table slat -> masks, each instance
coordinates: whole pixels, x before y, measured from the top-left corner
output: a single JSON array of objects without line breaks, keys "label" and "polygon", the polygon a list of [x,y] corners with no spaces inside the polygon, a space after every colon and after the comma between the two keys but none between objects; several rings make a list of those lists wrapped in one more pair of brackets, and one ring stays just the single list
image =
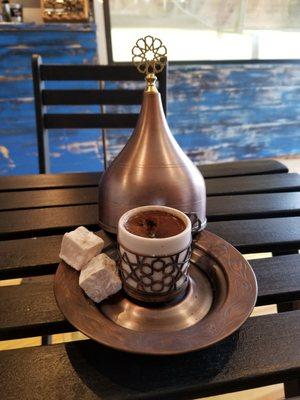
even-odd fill
[{"label": "table slat", "polygon": [[56,304],[53,291],[53,275],[45,276],[41,281],[41,277],[31,279],[29,283],[24,283],[20,285],[1,287],[0,292],[1,299],[0,306],[1,313],[0,320],[0,340],[13,339],[25,337],[31,337],[43,335],[65,332],[75,330],[63,317]]},{"label": "table slat", "polygon": [[[57,266],[59,261],[59,253],[62,239],[62,235],[55,235],[35,238],[36,237],[16,240],[0,241],[0,248],[1,261],[0,266],[0,279],[5,279],[23,277],[28,276],[49,274],[55,272]],[[105,246],[108,244],[109,238],[102,230],[97,233],[104,240]]]},{"label": "table slat", "polygon": [[[0,192],[0,210],[26,209],[44,207],[90,204],[98,203],[98,186],[91,187],[71,188],[15,191]],[[290,192],[300,191],[300,174],[274,174],[272,175],[267,175],[240,177],[226,178],[206,179],[207,196],[211,196],[263,193]]]},{"label": "table slat", "polygon": [[[0,177],[0,191],[15,190],[23,190],[43,188],[75,187],[90,186],[94,186],[98,184],[100,176],[100,172],[83,173],[52,174],[34,175],[6,176]],[[275,160],[261,159],[263,160],[258,160],[240,161],[198,166],[205,178],[213,178],[229,176],[239,176],[281,173],[287,173],[288,171],[287,167],[281,163]]]},{"label": "table slat", "polygon": [[300,254],[295,254],[293,255],[289,255],[253,260],[249,261],[255,273],[258,284],[258,293],[257,306],[272,304],[279,304],[277,303],[300,300]]},{"label": "table slat", "polygon": [[88,204],[95,204],[98,200],[98,187],[89,187],[87,188],[78,188],[56,189],[35,190],[25,191],[0,192],[0,211],[9,210],[14,210],[40,208],[58,206],[83,205]]},{"label": "table slat", "polygon": [[62,235],[56,235],[52,236],[35,238],[29,238],[17,240],[0,241],[0,255],[1,259],[0,268],[0,278],[5,279],[35,275],[48,274],[54,272],[59,261],[59,252],[62,239]]},{"label": "table slat", "polygon": [[[285,218],[213,222],[208,224],[208,229],[212,232],[222,237],[243,252],[278,251],[282,250],[286,251],[300,248],[300,217],[289,217]],[[1,241],[0,246],[1,263],[0,264],[0,276],[2,279],[52,273],[59,261],[58,257],[62,235]]]},{"label": "table slat", "polygon": [[74,228],[80,225],[84,225],[90,228],[96,228],[98,221],[98,209],[97,205],[84,205],[80,206],[58,207],[33,209],[27,210],[5,211],[0,212],[0,236],[3,240],[5,238],[7,239],[15,237],[23,237],[36,235],[61,233]]},{"label": "table slat", "polygon": [[217,345],[202,351],[174,357],[147,357],[128,354],[105,348],[88,340],[57,345],[21,349],[2,352],[0,362],[0,368],[2,375],[2,390],[7,399],[23,399],[28,398],[53,400],[59,398],[89,400],[100,398],[104,400],[181,399],[189,399],[207,395],[213,395],[231,391],[271,384],[297,378],[300,372],[300,310],[280,314],[268,315],[248,319],[239,331]]},{"label": "table slat", "polygon": [[[1,295],[0,310],[0,340],[72,331],[74,330],[63,317],[56,304],[53,291],[53,275],[43,277],[31,278],[29,282],[19,285],[3,287],[0,290]],[[250,262],[257,277],[258,287],[258,296],[257,305],[264,305],[289,301],[300,300],[300,255],[291,255],[287,256],[283,256],[257,260]]]},{"label": "table slat", "polygon": [[300,248],[300,217],[288,217],[286,218],[271,218],[255,220],[226,221],[222,222],[210,222],[208,225],[208,230],[220,236],[236,247],[242,252],[277,251],[284,250],[286,251],[298,249]]},{"label": "table slat", "polygon": [[14,191],[36,189],[61,188],[74,187],[83,187],[94,186],[98,185],[100,177],[100,172],[92,172],[86,173],[81,173],[50,174],[22,175],[8,176],[4,176],[0,177],[0,191]]},{"label": "table slat", "polygon": [[257,218],[272,217],[295,216],[300,215],[300,192],[295,192],[291,193],[254,194],[248,195],[222,196],[209,197],[207,200],[207,215],[208,221],[214,221]]},{"label": "table slat", "polygon": [[281,174],[259,175],[243,176],[223,178],[206,179],[206,186],[208,195],[244,194],[259,193],[268,193],[296,191],[300,190],[300,174],[294,173],[290,173],[288,174]]},{"label": "table slat", "polygon": [[275,160],[267,159],[263,159],[259,160],[248,160],[228,162],[211,164],[212,165],[204,165],[198,166],[204,177],[209,178],[213,178],[229,176],[234,176],[257,175],[264,174],[283,173],[287,173],[288,169],[285,165]]},{"label": "table slat", "polygon": [[[7,239],[37,235],[42,235],[51,232],[54,234],[64,232],[80,225],[85,225],[95,229],[98,224],[98,204],[90,204],[88,205],[82,205],[63,207],[39,208],[35,209],[23,210],[0,211],[0,237]],[[272,217],[297,216],[300,215],[300,192],[295,192],[291,193],[281,193],[254,195],[220,196],[208,198],[207,205],[207,215],[208,221],[220,221],[240,219]]]}]

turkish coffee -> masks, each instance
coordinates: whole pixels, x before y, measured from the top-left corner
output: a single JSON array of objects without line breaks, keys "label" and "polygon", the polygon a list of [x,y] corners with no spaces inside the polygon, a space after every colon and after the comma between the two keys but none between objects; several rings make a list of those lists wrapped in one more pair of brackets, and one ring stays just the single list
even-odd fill
[{"label": "turkish coffee", "polygon": [[185,230],[186,226],[183,220],[176,216],[172,214],[165,211],[155,210],[150,210],[146,211],[143,211],[131,216],[125,224],[126,230],[135,235],[148,238],[165,238],[177,235]]}]

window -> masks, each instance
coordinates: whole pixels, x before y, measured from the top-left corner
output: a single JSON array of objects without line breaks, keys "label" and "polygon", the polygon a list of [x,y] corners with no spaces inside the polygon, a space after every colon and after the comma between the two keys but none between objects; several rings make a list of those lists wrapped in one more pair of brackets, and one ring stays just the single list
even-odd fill
[{"label": "window", "polygon": [[111,32],[112,55],[113,61],[129,61],[132,47],[138,37],[142,37],[149,34],[161,38],[168,48],[168,58],[173,61],[194,60],[216,60],[300,58],[300,1],[282,0],[156,0],[106,0],[109,4]]}]

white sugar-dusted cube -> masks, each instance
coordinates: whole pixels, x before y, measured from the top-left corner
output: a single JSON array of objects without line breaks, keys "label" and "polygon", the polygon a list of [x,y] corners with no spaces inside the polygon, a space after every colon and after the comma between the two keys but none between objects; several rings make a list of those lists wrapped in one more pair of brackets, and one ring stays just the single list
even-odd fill
[{"label": "white sugar-dusted cube", "polygon": [[104,245],[104,241],[99,237],[84,227],[81,226],[73,231],[64,234],[61,246],[61,250],[59,256],[63,260],[68,264],[77,270],[81,270],[82,267],[88,263],[91,259],[102,251]]},{"label": "white sugar-dusted cube", "polygon": [[115,261],[108,257],[106,254],[102,253],[91,260],[81,271],[79,279],[79,285],[92,300],[98,303],[111,295],[116,293],[122,288],[122,284],[118,274]]}]

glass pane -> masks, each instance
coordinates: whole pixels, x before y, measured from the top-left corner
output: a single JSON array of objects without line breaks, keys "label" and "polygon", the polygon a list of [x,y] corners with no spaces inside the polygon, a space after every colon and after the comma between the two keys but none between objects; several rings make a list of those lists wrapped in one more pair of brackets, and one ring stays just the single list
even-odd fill
[{"label": "glass pane", "polygon": [[250,59],[252,56],[252,35],[248,33],[242,34],[219,33],[211,31],[189,30],[170,28],[138,28],[134,27],[130,28],[112,28],[112,35],[113,57],[114,61],[130,61],[131,57],[131,49],[138,38],[148,35],[159,37],[167,47],[168,51],[168,59],[173,61],[188,60],[208,60],[241,59]]},{"label": "glass pane", "polygon": [[138,38],[150,35],[161,38],[168,49],[168,58],[173,61],[192,60],[222,60],[268,58],[300,58],[299,46],[300,22],[300,0],[163,0],[159,1],[139,0],[110,0],[111,28],[113,57],[114,61],[129,61],[132,47]]},{"label": "glass pane", "polygon": [[293,32],[271,31],[261,31],[258,33],[259,39],[259,49],[258,51],[260,59],[275,59],[296,58],[300,58],[300,32]]}]

